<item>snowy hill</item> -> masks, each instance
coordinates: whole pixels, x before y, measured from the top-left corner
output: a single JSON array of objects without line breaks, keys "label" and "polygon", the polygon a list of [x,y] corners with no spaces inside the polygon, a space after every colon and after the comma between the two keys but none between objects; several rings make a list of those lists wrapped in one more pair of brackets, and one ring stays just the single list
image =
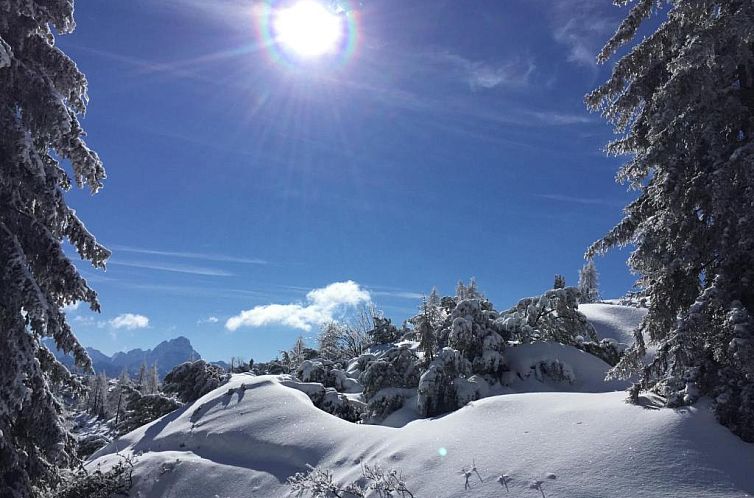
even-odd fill
[{"label": "snowy hill", "polygon": [[578,310],[584,314],[595,328],[600,338],[611,338],[616,340],[621,343],[630,344],[634,343],[633,332],[647,313],[647,309],[624,306],[613,304],[594,303],[592,304],[580,304]]},{"label": "snowy hill", "polygon": [[[572,348],[537,344],[509,352],[512,371],[520,380],[512,384],[511,391],[552,391],[558,384],[537,383],[528,373],[532,358],[555,355],[571,367],[578,382],[567,388],[593,392],[522,392],[488,397],[471,403],[447,416],[409,421],[400,427],[352,424],[317,409],[302,391],[307,386],[286,376],[235,375],[229,383],[190,404],[111,443],[93,456],[87,466],[106,466],[118,461],[117,452],[137,455],[132,497],[193,497],[290,496],[287,477],[306,470],[307,464],[331,470],[337,482],[350,482],[360,477],[360,463],[399,469],[415,497],[495,496],[538,497],[541,491],[529,487],[532,480],[544,480],[543,491],[546,497],[625,497],[630,496],[739,497],[754,494],[754,445],[745,443],[715,421],[705,401],[684,410],[655,409],[649,398],[643,407],[625,404],[625,393],[609,391],[617,386],[600,383],[607,365],[595,363],[595,358]],[[631,323],[615,318],[613,331],[633,328],[637,323],[629,311],[612,313],[632,317]],[[461,470],[475,462],[479,475],[472,475],[467,490]],[[508,494],[497,478],[504,473],[511,477]]]}]

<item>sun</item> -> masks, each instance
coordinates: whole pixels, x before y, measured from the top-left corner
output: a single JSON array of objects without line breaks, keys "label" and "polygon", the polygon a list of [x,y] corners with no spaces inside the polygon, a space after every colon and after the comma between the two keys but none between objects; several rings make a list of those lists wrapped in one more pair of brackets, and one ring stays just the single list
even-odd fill
[{"label": "sun", "polygon": [[275,12],[273,20],[273,27],[276,41],[289,50],[302,57],[309,58],[315,58],[336,51],[344,33],[344,22],[342,17],[329,10],[319,2],[312,0],[301,0],[293,5]]}]

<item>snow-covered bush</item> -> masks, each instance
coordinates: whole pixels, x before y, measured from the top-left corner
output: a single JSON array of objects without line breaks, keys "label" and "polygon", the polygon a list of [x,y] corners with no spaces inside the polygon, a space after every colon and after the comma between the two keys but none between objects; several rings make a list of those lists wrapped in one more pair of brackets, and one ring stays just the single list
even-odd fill
[{"label": "snow-covered bush", "polygon": [[586,341],[578,341],[575,346],[580,349],[593,355],[601,359],[611,366],[615,366],[620,360],[624,352],[629,346],[619,342],[611,338],[605,338],[598,342]]},{"label": "snow-covered bush", "polygon": [[429,366],[426,372],[421,375],[417,391],[418,395],[417,402],[417,407],[421,416],[428,417],[452,411],[459,407],[459,397],[457,391],[457,380],[471,375],[471,363],[458,351],[451,348],[443,348]]},{"label": "snow-covered bush", "polygon": [[171,397],[165,396],[161,394],[150,394],[145,396],[135,397],[128,402],[126,406],[126,413],[116,428],[119,434],[125,434],[139,427],[155,420],[181,407],[181,403]]},{"label": "snow-covered bush", "polygon": [[327,497],[331,496],[340,497],[352,496],[358,498],[364,498],[368,496],[412,498],[414,496],[408,488],[401,472],[394,470],[385,471],[380,465],[371,466],[366,464],[362,466],[362,474],[358,481],[342,485],[335,482],[332,472],[328,470],[322,470],[308,465],[309,471],[305,473],[298,473],[288,478],[288,485],[295,491],[297,496]]},{"label": "snow-covered bush", "polygon": [[488,303],[478,299],[467,299],[459,302],[452,312],[449,319],[450,329],[448,334],[448,345],[452,348],[459,351],[471,364],[473,373],[499,378],[502,374],[505,364],[503,353],[505,346],[505,339],[499,332],[503,331],[501,324],[497,323],[498,316]]},{"label": "snow-covered bush", "polygon": [[360,420],[365,409],[365,404],[348,398],[331,387],[327,388],[320,383],[308,382],[301,382],[293,378],[289,378],[283,381],[283,385],[300,391],[306,394],[310,399],[314,406],[328,413],[348,421],[355,422]]},{"label": "snow-covered bush", "polygon": [[[296,370],[296,377],[304,382],[313,382],[325,384],[328,372],[323,360],[304,360],[298,367]],[[330,367],[333,362],[328,362]]]},{"label": "snow-covered bush", "polygon": [[382,389],[395,387],[404,388],[412,388],[417,386],[419,379],[418,358],[406,345],[388,350],[382,358],[370,362],[360,377],[360,381],[364,387],[363,397],[368,400]]},{"label": "snow-covered bush", "polygon": [[362,390],[360,383],[356,380],[349,377],[345,370],[333,367],[340,365],[340,363],[335,364],[331,361],[324,359],[316,359],[314,360],[306,360],[300,365],[296,371],[296,377],[303,382],[309,382],[320,383],[327,387],[331,387],[340,392],[358,392]]},{"label": "snow-covered bush", "polygon": [[366,408],[363,403],[353,400],[338,392],[333,388],[325,388],[325,395],[317,406],[318,408],[339,418],[352,422],[360,421]]},{"label": "snow-covered bush", "polygon": [[502,314],[500,321],[503,329],[514,339],[524,343],[528,343],[536,341],[552,341],[570,345],[577,345],[579,336],[589,341],[598,341],[597,336],[593,326],[589,323],[585,315],[578,311],[579,298],[580,294],[578,289],[573,287],[567,287],[558,289],[552,289],[539,296],[522,299],[515,307]]},{"label": "snow-covered bush", "polygon": [[111,440],[108,438],[100,434],[89,434],[77,438],[77,454],[79,458],[85,458],[92,454],[101,448],[107,445]]},{"label": "snow-covered bush", "polygon": [[114,465],[107,471],[103,472],[98,468],[91,472],[81,467],[77,471],[62,475],[62,481],[56,489],[48,494],[43,493],[39,498],[111,498],[115,496],[128,496],[133,484],[133,473],[134,467],[132,458],[127,457],[121,457],[121,461]]},{"label": "snow-covered bush", "polygon": [[563,382],[572,383],[577,379],[573,370],[568,364],[562,362],[558,359],[553,359],[549,360],[543,360],[536,363],[532,366],[532,372],[534,376],[538,381],[543,382],[545,381],[545,377],[558,382]]},{"label": "snow-covered bush", "polygon": [[376,316],[372,318],[374,327],[369,333],[370,338],[373,344],[386,344],[395,342],[401,339],[402,336],[405,331],[397,328],[396,326],[392,324],[390,319]]},{"label": "snow-covered bush", "polygon": [[369,424],[377,424],[383,421],[389,415],[393,412],[403,407],[407,398],[411,397],[416,392],[415,389],[397,388],[389,387],[380,390],[370,398],[362,415],[362,422]]},{"label": "snow-covered bush", "polygon": [[166,375],[163,384],[163,391],[167,393],[175,393],[182,402],[190,402],[197,399],[227,382],[230,376],[223,371],[220,367],[210,364],[203,360],[199,360],[192,362],[186,362],[177,366]]}]

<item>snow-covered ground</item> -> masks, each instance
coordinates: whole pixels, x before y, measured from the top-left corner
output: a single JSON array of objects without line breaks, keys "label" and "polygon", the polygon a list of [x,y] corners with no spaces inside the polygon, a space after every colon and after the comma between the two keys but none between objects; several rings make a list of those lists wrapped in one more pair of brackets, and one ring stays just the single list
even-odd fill
[{"label": "snow-covered ground", "polygon": [[600,338],[611,338],[616,340],[621,343],[630,344],[634,342],[633,332],[647,313],[647,309],[624,306],[613,304],[594,303],[592,304],[581,304],[578,309],[585,315],[595,328]]},{"label": "snow-covered ground", "polygon": [[[360,477],[360,463],[399,469],[415,497],[491,496],[538,497],[541,491],[528,487],[533,480],[544,480],[543,491],[547,497],[632,497],[636,496],[737,497],[754,494],[754,445],[743,442],[714,420],[705,401],[683,410],[656,409],[649,398],[643,407],[625,404],[625,393],[600,388],[599,377],[607,367],[571,347],[555,353],[572,369],[576,381],[563,383],[563,390],[592,392],[523,392],[487,397],[443,417],[408,421],[398,427],[351,424],[317,409],[302,391],[290,388],[292,380],[271,376],[235,375],[229,383],[195,402],[115,441],[94,455],[88,466],[117,462],[116,451],[137,456],[133,497],[273,497],[290,495],[286,479],[310,465],[332,470],[337,481],[351,481]],[[508,359],[515,373],[531,373],[531,360],[539,355],[551,357],[552,351],[522,349]],[[550,383],[536,390],[536,379],[524,375],[510,390],[552,391],[559,385]],[[616,313],[589,311],[590,319],[597,314],[608,316],[602,321],[618,333],[637,324],[621,323]],[[473,475],[466,490],[461,468],[471,466],[474,461],[480,475]],[[510,475],[509,492],[496,479],[502,474]]]}]

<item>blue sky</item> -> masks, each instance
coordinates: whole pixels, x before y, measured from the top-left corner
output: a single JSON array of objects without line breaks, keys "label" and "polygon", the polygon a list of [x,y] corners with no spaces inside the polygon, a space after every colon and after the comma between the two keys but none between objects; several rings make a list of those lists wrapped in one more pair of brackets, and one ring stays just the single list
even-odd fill
[{"label": "blue sky", "polygon": [[[624,12],[601,0],[420,1],[367,0],[355,10],[357,45],[351,56],[280,61],[280,48],[259,36],[259,2],[185,0],[76,2],[77,31],[57,41],[89,78],[91,102],[83,122],[90,144],[103,158],[109,175],[104,189],[95,197],[82,190],[70,193],[69,201],[93,233],[114,252],[106,273],[78,265],[101,298],[102,314],[80,308],[68,312],[80,341],[108,353],[136,347],[146,348],[178,335],[187,336],[204,357],[215,360],[239,355],[265,361],[292,344],[298,334],[314,337],[317,323],[369,298],[398,323],[414,312],[420,294],[434,287],[451,294],[458,280],[475,276],[481,288],[500,310],[550,287],[556,272],[575,284],[585,248],[619,220],[622,206],[634,195],[613,181],[620,159],[604,157],[602,146],[614,136],[609,127],[583,107],[583,95],[607,78],[609,67],[595,66],[592,56],[612,32]],[[605,297],[622,295],[632,284],[624,250],[596,260]],[[269,304],[282,305],[264,319],[242,320],[242,312]],[[281,320],[284,310],[306,317],[303,323]]]}]

